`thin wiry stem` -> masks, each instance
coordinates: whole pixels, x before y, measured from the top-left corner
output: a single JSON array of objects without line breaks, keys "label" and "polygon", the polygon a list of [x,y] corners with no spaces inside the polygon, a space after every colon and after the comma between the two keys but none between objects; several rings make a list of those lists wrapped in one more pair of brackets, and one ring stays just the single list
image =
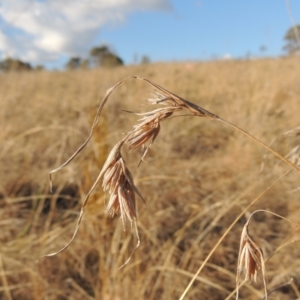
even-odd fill
[{"label": "thin wiry stem", "polygon": [[299,223],[284,217],[278,214],[268,210],[263,209],[260,209],[253,211],[250,215],[247,222],[248,224],[250,221],[250,220],[254,214],[261,212],[267,213],[273,215],[286,221],[296,225],[300,226],[300,224]]},{"label": "thin wiry stem", "polygon": [[292,277],[289,281],[276,287],[267,293],[263,299],[263,300],[267,300],[267,297],[271,295],[272,293],[277,291],[278,290],[283,289],[281,288],[285,287],[289,285],[292,285],[293,281],[293,279]]},{"label": "thin wiry stem", "polygon": [[294,164],[284,157],[274,150],[258,139],[249,133],[237,126],[223,119],[221,119],[217,120],[225,123],[236,129],[241,132],[245,135],[247,136],[258,143],[270,152],[276,156],[281,160],[294,169],[300,173],[300,169]]},{"label": "thin wiry stem", "polygon": [[90,140],[93,135],[96,126],[98,122],[104,106],[108,100],[110,95],[114,90],[116,88],[124,83],[126,79],[123,79],[125,80],[119,82],[111,88],[107,90],[106,94],[98,108],[97,112],[92,125],[90,133],[88,137],[84,143],[75,151],[67,161],[60,166],[55,169],[54,169],[49,172],[50,192],[52,192],[52,174],[60,170],[66,166],[83,150]]}]

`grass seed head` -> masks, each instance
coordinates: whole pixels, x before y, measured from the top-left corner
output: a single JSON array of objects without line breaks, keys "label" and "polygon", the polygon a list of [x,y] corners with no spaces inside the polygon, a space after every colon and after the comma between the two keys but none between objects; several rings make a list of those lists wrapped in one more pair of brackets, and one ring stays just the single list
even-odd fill
[{"label": "grass seed head", "polygon": [[285,133],[286,136],[300,136],[300,126],[297,127],[292,129],[286,132]]},{"label": "grass seed head", "polygon": [[294,145],[294,146],[290,151],[285,157],[287,159],[295,165],[298,166],[300,166],[300,139],[299,141],[300,135],[300,126],[297,127],[292,129],[293,130],[286,131],[285,136],[289,136]]},{"label": "grass seed head", "polygon": [[[237,292],[238,290],[239,278],[241,273],[244,272],[245,274],[245,280],[252,281],[256,282],[259,270],[261,272],[265,290],[265,295],[267,295],[266,286],[266,275],[264,259],[262,250],[260,248],[253,240],[250,236],[248,232],[248,221],[244,227],[242,231],[240,245],[238,260],[237,273]],[[238,292],[237,294],[237,300],[238,298]]]},{"label": "grass seed head", "polygon": [[294,164],[294,165],[299,166],[300,166],[300,145],[299,145],[295,147],[286,155],[286,158]]},{"label": "grass seed head", "polygon": [[131,222],[136,221],[136,216],[135,199],[134,190],[132,187],[133,182],[129,183],[128,176],[130,173],[127,168],[124,173],[125,163],[121,157],[104,175],[103,186],[104,190],[108,190],[110,194],[110,198],[106,208],[106,213],[111,216],[113,216],[119,212],[120,212],[122,221],[124,226],[127,218]]},{"label": "grass seed head", "polygon": [[106,207],[106,212],[108,215],[113,216],[119,212],[120,213],[124,228],[125,230],[125,223],[128,219],[131,223],[137,219],[135,200],[135,192],[144,200],[140,193],[134,184],[132,176],[121,154],[121,148],[123,144],[123,140],[114,147],[108,157],[100,174],[100,176],[103,176],[103,180],[102,185],[104,190],[109,192],[110,196],[109,202]]},{"label": "grass seed head", "polygon": [[176,102],[172,101],[161,94],[157,93],[154,98],[148,99],[146,100],[151,104],[158,104],[167,105],[166,107],[155,109],[151,111],[143,113],[134,113],[137,115],[143,116],[139,124],[135,125],[132,131],[127,134],[126,143],[130,151],[140,147],[146,148],[142,156],[140,163],[142,162],[152,144],[153,144],[160,131],[160,122],[164,121],[173,115],[173,113],[179,110],[182,110],[182,108],[178,106]]}]

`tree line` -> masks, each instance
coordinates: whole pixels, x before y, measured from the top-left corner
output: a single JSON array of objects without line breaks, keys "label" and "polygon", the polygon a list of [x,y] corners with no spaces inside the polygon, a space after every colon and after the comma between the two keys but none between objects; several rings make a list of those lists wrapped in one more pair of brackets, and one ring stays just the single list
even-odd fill
[{"label": "tree line", "polygon": [[[89,58],[83,59],[79,57],[71,57],[65,65],[66,69],[72,70],[79,69],[86,69],[92,67],[106,67],[110,68],[125,65],[122,59],[110,50],[109,46],[103,45],[105,46],[96,47],[92,48],[89,53]],[[146,64],[150,63],[150,59],[147,55],[143,55],[140,60],[140,64]]]},{"label": "tree line", "polygon": [[[104,46],[95,47],[90,50],[88,58],[71,57],[65,65],[65,68],[69,70],[80,69],[78,68],[86,69],[92,67],[114,67],[124,65],[123,60],[112,51],[111,51],[109,47],[104,45]],[[15,58],[8,57],[1,61],[0,62],[0,71],[5,72],[14,71],[18,71],[41,70],[45,68],[41,65],[34,67],[29,63]]]},{"label": "tree line", "polygon": [[[86,58],[82,58],[78,56],[70,57],[65,65],[65,69],[69,70],[84,69],[100,67],[105,67],[110,68],[124,65],[123,60],[117,55],[106,45],[101,45],[103,46],[93,47],[89,52],[89,56]],[[0,71],[4,72],[15,71],[43,70],[45,68],[41,65],[34,67],[29,63],[20,60],[8,57],[0,62]],[[140,63],[145,64],[151,62],[148,56],[145,55],[141,57]]]},{"label": "tree line", "polygon": [[29,63],[21,61],[21,60],[8,57],[1,61],[0,62],[0,71],[4,72],[15,71],[22,71],[37,70],[41,70],[45,68],[41,65],[39,65],[33,68]]},{"label": "tree line", "polygon": [[89,53],[89,58],[81,59],[83,58],[77,57],[71,57],[67,63],[65,64],[66,69],[72,70],[82,68],[82,69],[86,69],[90,67],[114,67],[124,65],[124,63],[122,59],[111,51],[108,46],[104,45],[103,46],[97,47],[92,48]]},{"label": "tree line", "polygon": [[[118,56],[106,45],[101,46],[92,48],[89,53],[89,58],[82,58],[78,56],[71,57],[65,65],[65,68],[69,70],[83,69],[87,69],[92,67],[115,67],[124,65],[123,60]],[[283,49],[286,55],[300,55],[300,25],[295,25],[288,29],[284,37],[284,45]],[[33,68],[30,63],[21,61],[22,60],[11,58],[6,58],[0,62],[0,71],[4,72],[13,71],[41,70],[45,68],[41,65],[39,65]],[[150,62],[149,56],[142,56],[140,63],[145,64]]]}]

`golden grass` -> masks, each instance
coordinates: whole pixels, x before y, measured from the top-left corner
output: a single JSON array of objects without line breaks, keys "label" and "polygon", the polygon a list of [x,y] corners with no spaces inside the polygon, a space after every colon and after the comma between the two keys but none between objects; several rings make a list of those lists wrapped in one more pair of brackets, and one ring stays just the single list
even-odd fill
[{"label": "golden grass", "polygon": [[[123,67],[113,70],[96,70],[69,72],[44,72],[1,75],[0,101],[1,143],[0,149],[1,169],[1,238],[0,293],[3,298],[16,299],[178,299],[201,266],[201,270],[187,292],[187,299],[226,299],[235,289],[240,235],[249,213],[257,209],[266,209],[299,222],[299,174],[274,156],[267,154],[263,148],[226,124],[198,118],[175,118],[162,122],[159,135],[145,157],[146,162],[136,168],[144,152],[125,153],[126,163],[132,174],[135,185],[147,201],[147,208],[137,202],[137,224],[142,245],[124,268],[117,270],[131,254],[136,244],[134,233],[130,233],[130,228],[124,233],[121,219],[105,217],[105,202],[109,201],[99,185],[91,195],[76,238],[68,249],[56,256],[35,262],[40,256],[63,248],[70,239],[80,208],[80,204],[91,187],[105,161],[109,151],[136,123],[136,117],[123,111],[145,111],[145,107],[138,107],[149,95],[150,87],[142,82],[128,82],[118,88],[106,106],[93,138],[79,156],[53,177],[53,194],[49,194],[47,173],[68,159],[86,139],[99,103],[108,88],[127,76],[138,75],[148,78],[178,95],[200,106],[245,130],[267,144],[277,137],[271,148],[285,157],[295,147],[284,133],[299,126],[299,58],[270,60],[194,63],[192,69],[181,63]],[[291,299],[299,297],[298,227],[271,215],[255,214],[251,220],[251,234],[267,259],[266,271],[268,290],[272,290],[294,278],[293,284],[275,290],[268,299]],[[255,284],[244,283],[239,292],[241,299],[264,298],[263,282],[259,278]],[[251,202],[255,202],[239,219],[237,217]],[[236,218],[236,225],[224,235]],[[265,168],[260,173],[262,160]]]}]

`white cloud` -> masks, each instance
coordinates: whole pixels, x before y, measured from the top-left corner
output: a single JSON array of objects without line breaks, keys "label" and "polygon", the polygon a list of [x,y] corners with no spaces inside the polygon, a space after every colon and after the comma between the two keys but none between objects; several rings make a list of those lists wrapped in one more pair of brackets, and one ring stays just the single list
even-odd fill
[{"label": "white cloud", "polygon": [[111,23],[118,23],[123,22],[130,13],[140,10],[166,10],[171,8],[169,0],[21,0],[0,0],[0,19],[2,26],[0,34],[0,50],[3,55],[17,57],[21,59],[33,62],[40,62],[50,60],[57,59],[62,55],[80,55],[85,53],[92,45],[94,39],[104,25]]},{"label": "white cloud", "polygon": [[222,58],[224,60],[231,60],[232,59],[232,55],[229,53],[227,53],[223,55]]}]

